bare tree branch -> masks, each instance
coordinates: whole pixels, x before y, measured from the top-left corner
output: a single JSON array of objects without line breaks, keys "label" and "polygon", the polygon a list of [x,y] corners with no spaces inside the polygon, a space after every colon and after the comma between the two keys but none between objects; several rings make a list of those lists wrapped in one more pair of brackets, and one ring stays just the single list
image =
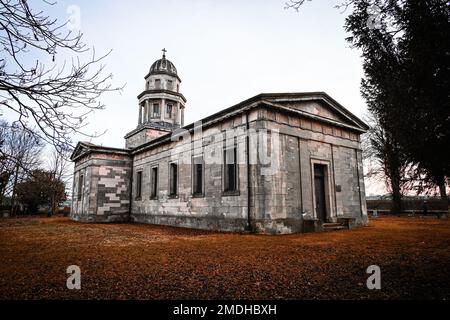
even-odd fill
[{"label": "bare tree branch", "polygon": [[[72,147],[71,139],[74,134],[80,134],[90,137],[94,136],[84,132],[89,114],[105,107],[100,101],[101,94],[122,89],[110,85],[112,74],[104,74],[103,60],[110,54],[97,56],[94,48],[89,60],[85,62],[80,61],[80,54],[90,51],[81,40],[82,33],[75,34],[71,31],[64,32],[67,22],[59,25],[56,19],[52,19],[41,11],[35,12],[25,0],[0,0],[0,44],[3,54],[0,60],[0,106],[14,112],[17,117],[15,121],[26,131],[55,146],[60,153]],[[70,62],[64,61],[59,67],[55,64],[48,66],[39,59],[34,63],[28,66],[29,56],[51,55],[54,63],[55,56],[63,51],[67,51],[75,56]],[[43,1],[44,4],[53,5],[54,3]]]}]

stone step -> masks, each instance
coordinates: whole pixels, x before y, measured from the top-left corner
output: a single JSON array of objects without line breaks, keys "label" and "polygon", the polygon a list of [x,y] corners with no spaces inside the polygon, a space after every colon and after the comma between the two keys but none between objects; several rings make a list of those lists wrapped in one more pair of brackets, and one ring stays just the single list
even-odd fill
[{"label": "stone step", "polygon": [[336,226],[334,227],[328,227],[324,228],[325,231],[329,231],[344,230],[348,229],[347,227],[343,226]]},{"label": "stone step", "polygon": [[343,230],[348,229],[348,227],[343,225],[339,223],[323,223],[322,226],[325,232],[326,231],[332,231]]},{"label": "stone step", "polygon": [[342,226],[342,224],[338,223],[323,223],[322,225],[324,228],[329,227],[335,227]]}]

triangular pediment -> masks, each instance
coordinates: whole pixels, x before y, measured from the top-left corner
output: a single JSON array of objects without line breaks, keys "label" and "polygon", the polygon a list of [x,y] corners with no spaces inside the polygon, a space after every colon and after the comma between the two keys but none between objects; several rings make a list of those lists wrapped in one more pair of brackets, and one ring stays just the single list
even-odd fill
[{"label": "triangular pediment", "polygon": [[278,94],[263,94],[263,99],[277,106],[291,110],[295,110],[318,119],[322,119],[353,127],[362,131],[366,131],[369,127],[364,122],[325,93],[321,92],[317,93],[300,93]]},{"label": "triangular pediment", "polygon": [[78,142],[70,158],[72,161],[76,159],[89,152],[90,149],[95,146],[95,145],[88,142],[80,141],[82,142]]}]

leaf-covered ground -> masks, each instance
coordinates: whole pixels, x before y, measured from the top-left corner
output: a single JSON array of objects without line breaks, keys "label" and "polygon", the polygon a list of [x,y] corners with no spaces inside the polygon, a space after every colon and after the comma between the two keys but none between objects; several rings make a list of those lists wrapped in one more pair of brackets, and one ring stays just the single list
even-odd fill
[{"label": "leaf-covered ground", "polygon": [[[171,299],[368,299],[450,298],[450,219],[432,219],[385,217],[371,220],[368,227],[344,231],[277,236],[219,233],[161,226],[133,224],[81,224],[65,218],[42,218],[0,219],[0,299]],[[368,290],[366,286],[366,267],[377,264],[381,269],[382,290]],[[67,290],[66,285],[66,267],[77,264],[81,269],[81,290]]]}]

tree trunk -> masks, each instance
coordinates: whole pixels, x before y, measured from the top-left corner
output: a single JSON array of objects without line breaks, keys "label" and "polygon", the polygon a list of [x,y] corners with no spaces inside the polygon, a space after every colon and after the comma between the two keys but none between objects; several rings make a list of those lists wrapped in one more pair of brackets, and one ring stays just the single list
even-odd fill
[{"label": "tree trunk", "polygon": [[51,202],[51,212],[49,216],[52,216],[56,214],[56,209],[57,205],[55,200],[56,198],[54,190],[53,192]]},{"label": "tree trunk", "polygon": [[445,178],[441,178],[440,180],[439,187],[440,196],[443,203],[444,210],[445,209],[447,209],[448,213],[450,213],[449,202],[449,200],[446,193],[446,189]]},{"label": "tree trunk", "polygon": [[402,213],[402,196],[399,188],[394,188],[393,186],[392,199],[391,214],[398,214]]},{"label": "tree trunk", "polygon": [[11,202],[11,216],[15,216],[16,212],[16,193],[16,189],[18,178],[19,169],[19,165],[17,162],[14,175],[14,179],[12,191]]},{"label": "tree trunk", "polygon": [[389,174],[390,183],[392,191],[392,199],[391,214],[401,214],[403,210],[402,209],[402,203],[401,180],[401,174],[399,160],[397,156],[393,153],[391,153],[389,165],[389,170],[390,176]]},{"label": "tree trunk", "polygon": [[439,185],[439,190],[441,199],[443,200],[447,200],[446,188],[445,181],[442,181]]}]

